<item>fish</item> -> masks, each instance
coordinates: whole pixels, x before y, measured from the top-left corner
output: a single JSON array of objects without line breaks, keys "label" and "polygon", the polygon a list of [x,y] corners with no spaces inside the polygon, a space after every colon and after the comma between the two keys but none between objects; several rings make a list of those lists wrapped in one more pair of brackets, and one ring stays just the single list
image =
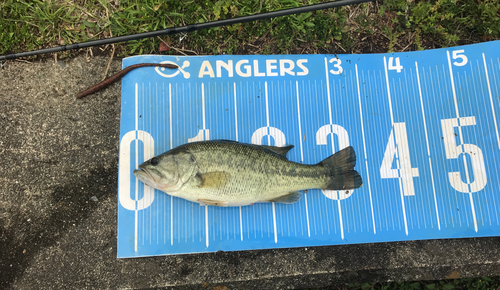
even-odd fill
[{"label": "fish", "polygon": [[251,205],[255,203],[270,202],[289,204],[297,202],[301,197],[301,191],[317,188],[327,190],[349,190],[359,188],[362,184],[362,179],[359,173],[354,169],[356,162],[356,155],[352,146],[346,147],[318,163],[310,165],[294,162],[287,159],[286,154],[295,146],[291,145],[282,147],[250,144],[227,140],[212,140],[184,144],[152,158],[141,164],[133,172],[136,177],[145,184],[171,195],[204,205],[222,206],[222,207]]}]

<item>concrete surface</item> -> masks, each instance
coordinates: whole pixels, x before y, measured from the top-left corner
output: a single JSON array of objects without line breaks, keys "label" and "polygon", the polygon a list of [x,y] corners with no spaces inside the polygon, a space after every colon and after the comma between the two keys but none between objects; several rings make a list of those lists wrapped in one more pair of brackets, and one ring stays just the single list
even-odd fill
[{"label": "concrete surface", "polygon": [[[11,61],[0,72],[0,289],[124,288],[129,289],[145,288],[246,289],[302,288],[331,286],[340,287],[345,283],[397,280],[423,280],[464,277],[500,275],[500,238],[422,241],[237,252],[226,252],[130,259],[116,259],[117,178],[120,106],[120,83],[116,84],[101,92],[82,100],[76,100],[75,94],[102,79],[108,58],[94,57],[88,63],[82,56],[70,61],[51,61],[30,63]],[[114,60],[110,73],[116,73],[121,66],[120,60]]]}]

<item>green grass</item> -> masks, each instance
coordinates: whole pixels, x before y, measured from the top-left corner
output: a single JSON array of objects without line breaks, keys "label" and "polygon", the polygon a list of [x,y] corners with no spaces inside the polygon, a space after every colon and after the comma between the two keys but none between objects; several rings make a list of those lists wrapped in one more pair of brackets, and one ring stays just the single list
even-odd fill
[{"label": "green grass", "polygon": [[[200,54],[269,53],[345,53],[380,52],[425,49],[472,43],[500,38],[500,2],[496,0],[439,0],[425,1],[386,0],[375,2],[260,21],[198,31],[190,34],[179,43],[179,36],[172,36],[169,40],[173,47]],[[0,7],[0,54],[12,53],[86,41],[106,37],[124,35],[259,13],[318,3],[318,0],[222,0],[216,1],[144,0],[3,0]],[[116,55],[121,56],[150,53],[158,53],[159,39],[146,39],[117,45]],[[59,53],[63,57],[71,56],[74,52]],[[93,53],[99,53],[103,48],[94,48]],[[175,49],[167,53],[178,53]]]}]

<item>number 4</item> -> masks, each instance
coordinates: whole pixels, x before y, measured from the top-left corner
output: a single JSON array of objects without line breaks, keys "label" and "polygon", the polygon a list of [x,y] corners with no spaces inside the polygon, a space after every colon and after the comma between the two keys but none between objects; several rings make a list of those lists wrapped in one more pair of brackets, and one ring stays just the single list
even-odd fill
[{"label": "number 4", "polygon": [[[418,177],[419,173],[418,168],[412,168],[410,160],[409,148],[407,134],[406,126],[404,122],[399,123],[394,123],[394,128],[391,132],[386,148],[380,170],[381,178],[398,178],[402,184],[401,188],[404,196],[411,196],[415,195],[413,177]],[[396,157],[396,169],[391,168]]]},{"label": "number 4", "polygon": [[388,69],[391,70],[397,70],[398,73],[400,73],[403,68],[404,67],[400,65],[400,58],[398,57],[396,57],[395,61],[396,65],[394,65],[394,59],[393,57],[389,57],[388,65]]}]

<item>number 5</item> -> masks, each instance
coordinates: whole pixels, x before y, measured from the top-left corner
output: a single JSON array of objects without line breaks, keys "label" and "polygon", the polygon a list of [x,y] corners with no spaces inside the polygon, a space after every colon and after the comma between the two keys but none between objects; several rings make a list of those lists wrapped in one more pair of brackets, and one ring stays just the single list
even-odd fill
[{"label": "number 5", "polygon": [[[468,117],[445,119],[441,120],[445,146],[446,159],[458,159],[460,154],[468,154],[472,162],[473,176],[474,180],[471,184],[465,156],[463,157],[465,169],[465,174],[467,183],[464,183],[461,178],[460,172],[449,172],[448,175],[451,186],[456,190],[463,193],[473,192],[477,192],[483,189],[487,183],[487,179],[483,155],[481,149],[475,145],[471,144],[456,145],[456,138],[454,130],[455,127],[476,125],[475,117],[473,116]],[[470,186],[470,192],[469,189],[469,184]]]},{"label": "number 5", "polygon": [[452,56],[454,60],[455,59],[459,58],[463,61],[459,62],[454,61],[456,62],[452,63],[456,66],[463,66],[467,64],[468,60],[467,56],[460,53],[464,53],[464,50],[456,50],[452,52]]}]

